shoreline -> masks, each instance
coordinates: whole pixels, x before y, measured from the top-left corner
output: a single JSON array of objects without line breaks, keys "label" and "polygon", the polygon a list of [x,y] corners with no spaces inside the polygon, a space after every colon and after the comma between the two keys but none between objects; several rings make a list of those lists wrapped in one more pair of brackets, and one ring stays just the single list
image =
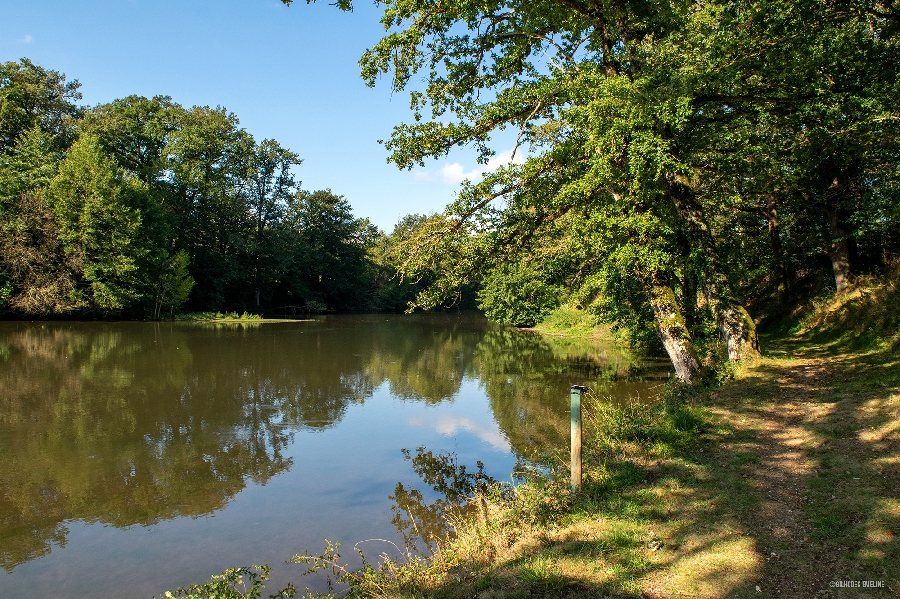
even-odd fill
[{"label": "shoreline", "polygon": [[[892,352],[840,350],[794,338],[775,341],[760,363],[741,365],[734,380],[718,388],[697,393],[673,386],[658,409],[608,408],[586,418],[585,484],[582,492],[573,496],[566,487],[567,475],[520,487],[518,500],[505,506],[478,499],[480,517],[458,527],[459,536],[446,544],[428,563],[386,564],[384,571],[365,572],[358,581],[351,580],[351,597],[596,597],[601,596],[663,598],[837,597],[833,581],[882,581],[880,587],[840,587],[840,597],[881,597],[900,592],[900,469],[900,363]],[[872,377],[869,370],[883,368],[880,377]],[[850,426],[855,434],[835,434]]]},{"label": "shoreline", "polygon": [[[458,537],[444,542],[432,559],[390,563],[345,577],[350,597],[469,598],[490,599],[628,597],[651,599],[745,599],[762,597],[881,598],[900,594],[900,338],[889,306],[897,289],[892,284],[835,297],[799,326],[795,335],[769,339],[760,361],[736,365],[733,378],[714,388],[694,389],[671,384],[662,400],[651,406],[585,406],[584,489],[574,496],[568,489],[568,470],[516,487],[517,498],[508,504],[476,497],[477,518],[456,522]],[[859,297],[878,297],[878,305],[858,304]]]}]

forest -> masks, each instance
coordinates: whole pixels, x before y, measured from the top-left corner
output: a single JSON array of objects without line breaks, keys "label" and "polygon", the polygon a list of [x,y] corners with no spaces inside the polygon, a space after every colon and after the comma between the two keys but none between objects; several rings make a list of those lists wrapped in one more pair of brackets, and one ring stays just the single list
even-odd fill
[{"label": "forest", "polygon": [[[279,312],[287,305],[303,311],[346,310],[403,310],[411,297],[412,285],[400,283],[391,264],[391,239],[365,219],[354,216],[348,201],[328,190],[306,191],[294,175],[303,159],[273,140],[256,141],[239,123],[237,116],[220,107],[183,107],[168,97],[131,96],[93,107],[80,106],[79,82],[25,59],[0,64],[0,312],[12,317],[139,318],[169,317],[175,310]],[[419,217],[412,216],[399,224],[398,236]]]}]

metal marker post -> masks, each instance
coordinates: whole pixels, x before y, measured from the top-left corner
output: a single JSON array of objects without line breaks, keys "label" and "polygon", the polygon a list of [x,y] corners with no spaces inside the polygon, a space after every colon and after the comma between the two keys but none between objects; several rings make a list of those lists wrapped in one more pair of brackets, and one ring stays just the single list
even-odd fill
[{"label": "metal marker post", "polygon": [[570,390],[571,426],[571,488],[573,492],[579,491],[582,484],[582,396],[589,388],[577,385],[573,385]]}]

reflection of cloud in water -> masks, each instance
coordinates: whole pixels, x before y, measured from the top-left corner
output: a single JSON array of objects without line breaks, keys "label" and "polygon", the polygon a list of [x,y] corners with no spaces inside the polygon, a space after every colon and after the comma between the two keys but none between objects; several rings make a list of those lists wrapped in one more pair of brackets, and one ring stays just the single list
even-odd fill
[{"label": "reflection of cloud in water", "polygon": [[436,422],[421,416],[411,416],[408,420],[408,426],[427,427],[433,427],[440,434],[447,436],[455,436],[459,430],[463,430],[472,434],[482,441],[490,445],[497,451],[507,453],[511,452],[509,443],[505,436],[497,429],[485,427],[467,417],[457,417],[446,414],[438,416]]}]

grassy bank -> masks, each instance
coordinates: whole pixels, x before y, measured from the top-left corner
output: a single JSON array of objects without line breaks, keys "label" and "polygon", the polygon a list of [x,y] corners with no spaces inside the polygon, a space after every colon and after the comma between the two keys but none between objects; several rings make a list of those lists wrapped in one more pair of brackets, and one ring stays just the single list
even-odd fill
[{"label": "grassy bank", "polygon": [[230,312],[195,312],[175,315],[172,320],[179,322],[189,322],[223,324],[230,324],[253,325],[267,323],[267,324],[283,322],[296,322],[310,319],[286,318],[265,318],[258,314]]},{"label": "grassy bank", "polygon": [[564,304],[552,312],[540,323],[532,329],[544,334],[575,337],[596,338],[603,337],[608,339],[610,335],[609,326],[600,324],[596,317],[584,310],[578,309]]},{"label": "grassy bank", "polygon": [[[477,516],[457,523],[458,538],[443,544],[432,559],[387,564],[342,576],[352,596],[421,598],[642,597],[646,599],[760,597],[859,598],[900,597],[900,371],[897,284],[869,282],[839,298],[821,302],[784,337],[766,339],[760,362],[740,365],[733,380],[714,390],[693,390],[672,386],[663,401],[654,405],[610,406],[600,397],[588,398],[585,437],[585,482],[581,493],[569,493],[565,470],[556,477],[536,478],[518,489],[513,501],[476,499]],[[318,566],[337,564],[325,558]]]},{"label": "grassy bank", "polygon": [[179,314],[174,316],[173,320],[177,321],[192,322],[252,322],[263,321],[263,316],[244,312],[240,314],[236,312],[193,312],[191,313]]},{"label": "grassy bank", "polygon": [[[482,501],[481,518],[460,524],[458,539],[442,549],[431,563],[393,566],[354,581],[355,594],[368,597],[648,597],[900,597],[900,362],[897,355],[897,285],[865,283],[841,298],[820,303],[789,337],[768,340],[762,361],[739,368],[733,381],[712,391],[694,393],[672,388],[667,400],[656,406],[604,407],[597,397],[587,423],[584,491],[572,496],[565,487],[565,478],[530,483],[513,503],[502,507]],[[876,588],[862,587],[873,580]]]}]

